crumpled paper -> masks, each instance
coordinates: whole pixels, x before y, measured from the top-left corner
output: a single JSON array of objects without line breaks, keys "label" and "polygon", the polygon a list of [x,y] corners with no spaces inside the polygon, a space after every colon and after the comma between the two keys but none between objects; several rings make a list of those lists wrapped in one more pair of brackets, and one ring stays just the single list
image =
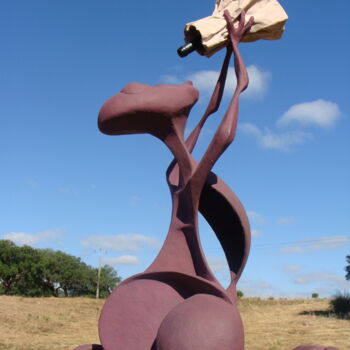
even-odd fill
[{"label": "crumpled paper", "polygon": [[245,35],[242,40],[244,42],[250,42],[262,39],[275,40],[280,39],[284,31],[284,25],[288,18],[287,14],[277,0],[216,0],[214,11],[212,15],[190,23],[186,24],[185,31],[185,41],[190,42],[200,35],[201,39],[202,47],[196,50],[201,54],[209,57],[227,45],[228,34],[226,26],[226,22],[223,16],[225,9],[229,11],[233,20],[236,20],[242,11],[246,10],[246,22],[252,16],[254,16],[254,23],[250,30]]}]

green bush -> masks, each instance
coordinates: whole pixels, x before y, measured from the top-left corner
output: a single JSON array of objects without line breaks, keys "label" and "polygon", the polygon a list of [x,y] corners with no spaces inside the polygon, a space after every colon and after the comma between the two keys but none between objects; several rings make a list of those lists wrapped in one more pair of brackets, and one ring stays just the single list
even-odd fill
[{"label": "green bush", "polygon": [[238,290],[237,291],[237,296],[238,298],[242,298],[244,295],[244,293],[242,291]]},{"label": "green bush", "polygon": [[312,293],[311,297],[315,299],[319,298],[319,294],[317,293]]},{"label": "green bush", "polygon": [[350,317],[350,293],[346,292],[342,293],[338,292],[333,298],[330,303],[331,305],[332,311],[336,314],[341,317]]}]

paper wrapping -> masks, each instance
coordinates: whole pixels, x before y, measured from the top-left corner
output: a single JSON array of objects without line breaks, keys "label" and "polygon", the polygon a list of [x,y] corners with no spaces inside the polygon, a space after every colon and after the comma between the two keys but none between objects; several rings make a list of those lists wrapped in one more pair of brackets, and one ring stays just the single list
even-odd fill
[{"label": "paper wrapping", "polygon": [[203,48],[196,50],[201,54],[209,57],[227,45],[228,31],[227,33],[226,22],[223,16],[225,9],[229,11],[233,20],[236,20],[242,11],[246,10],[246,22],[252,15],[254,18],[254,23],[250,30],[245,35],[242,40],[244,42],[250,42],[262,39],[275,40],[281,38],[284,30],[284,25],[288,18],[287,14],[277,0],[216,0],[215,8],[212,15],[190,23],[186,24],[185,31],[185,41],[190,42],[200,35]]}]

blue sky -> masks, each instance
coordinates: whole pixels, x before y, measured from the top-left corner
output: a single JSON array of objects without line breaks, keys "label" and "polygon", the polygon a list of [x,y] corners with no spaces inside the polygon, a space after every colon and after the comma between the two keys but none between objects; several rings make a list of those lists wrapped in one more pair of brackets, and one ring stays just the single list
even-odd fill
[{"label": "blue sky", "polygon": [[[208,100],[209,92],[223,59],[223,51],[208,59],[195,53],[181,60],[175,51],[183,42],[183,30],[186,23],[210,15],[215,1],[165,1],[67,0],[54,1],[34,0],[11,0],[0,4],[1,55],[0,102],[1,121],[0,134],[0,237],[36,247],[58,249],[77,256],[95,267],[98,263],[98,251],[102,252],[102,261],[113,264],[123,278],[142,271],[152,262],[165,238],[170,218],[170,197],[163,174],[172,158],[170,152],[157,140],[148,135],[110,137],[102,134],[97,130],[97,114],[102,103],[129,82],[137,81],[148,84],[175,83],[192,79],[201,96],[189,119],[188,130],[198,121]],[[350,129],[349,68],[350,3],[344,0],[322,1],[282,0],[282,4],[289,16],[284,37],[278,41],[260,41],[239,46],[250,73],[251,86],[242,98],[237,138],[215,166],[214,171],[235,191],[247,210],[253,233],[251,255],[238,287],[248,296],[309,297],[314,291],[327,298],[338,290],[350,290],[350,283],[345,281],[345,256],[350,253],[350,199],[349,134]],[[228,284],[228,274],[223,254],[210,228],[201,220],[201,239],[208,260],[222,284]],[[213,134],[227,103],[234,81],[228,83],[222,109],[206,126],[195,153],[196,158],[204,151]]]}]

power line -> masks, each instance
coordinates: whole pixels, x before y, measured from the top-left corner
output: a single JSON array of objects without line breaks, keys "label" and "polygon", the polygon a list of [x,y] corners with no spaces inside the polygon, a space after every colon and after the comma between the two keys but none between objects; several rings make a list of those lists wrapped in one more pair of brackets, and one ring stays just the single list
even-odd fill
[{"label": "power line", "polygon": [[[251,248],[269,247],[288,246],[292,245],[305,246],[315,243],[324,243],[335,244],[350,243],[350,236],[336,236],[334,237],[322,238],[296,241],[284,242],[278,242],[280,243],[275,242],[263,244],[252,244]],[[211,247],[206,247],[205,251],[206,250],[214,250],[217,248]]]},{"label": "power line", "polygon": [[301,245],[308,245],[314,243],[327,243],[327,242],[331,244],[338,243],[350,243],[350,236],[338,236],[336,237],[332,237],[316,239],[304,240],[299,241],[283,242],[276,243],[256,244],[252,245],[252,247],[264,247],[275,246],[294,245],[294,244]]}]

